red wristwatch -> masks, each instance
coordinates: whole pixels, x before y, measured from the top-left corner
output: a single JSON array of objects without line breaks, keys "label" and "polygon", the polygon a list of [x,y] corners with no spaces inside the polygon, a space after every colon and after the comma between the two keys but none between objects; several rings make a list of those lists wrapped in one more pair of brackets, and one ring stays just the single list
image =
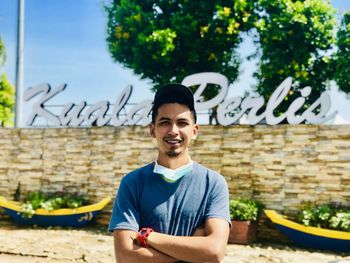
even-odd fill
[{"label": "red wristwatch", "polygon": [[140,245],[147,248],[148,246],[146,242],[147,237],[149,236],[152,231],[153,233],[153,229],[149,228],[142,228],[138,233],[137,238]]}]

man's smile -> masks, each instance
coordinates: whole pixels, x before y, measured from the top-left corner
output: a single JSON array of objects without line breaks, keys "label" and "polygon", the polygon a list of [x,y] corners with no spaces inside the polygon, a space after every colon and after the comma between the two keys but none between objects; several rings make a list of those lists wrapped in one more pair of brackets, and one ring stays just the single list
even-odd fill
[{"label": "man's smile", "polygon": [[181,143],[183,141],[180,139],[175,139],[169,138],[165,138],[164,141],[168,144],[169,144],[173,146],[175,146]]}]

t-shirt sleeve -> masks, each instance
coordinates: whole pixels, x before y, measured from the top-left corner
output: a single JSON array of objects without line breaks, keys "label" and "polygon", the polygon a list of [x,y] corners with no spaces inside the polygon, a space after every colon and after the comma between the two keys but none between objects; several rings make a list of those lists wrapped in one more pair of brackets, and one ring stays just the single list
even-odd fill
[{"label": "t-shirt sleeve", "polygon": [[118,229],[122,229],[131,230],[136,232],[139,231],[140,218],[139,207],[137,200],[137,193],[136,184],[133,184],[133,180],[129,180],[128,176],[125,176],[122,180],[115,200],[113,206],[112,214],[110,220],[108,230],[111,231]]},{"label": "t-shirt sleeve", "polygon": [[209,197],[209,201],[207,205],[205,213],[205,217],[206,219],[211,218],[220,218],[224,219],[231,225],[229,206],[229,193],[227,184],[223,176],[219,175],[218,175],[217,179],[214,184]]}]

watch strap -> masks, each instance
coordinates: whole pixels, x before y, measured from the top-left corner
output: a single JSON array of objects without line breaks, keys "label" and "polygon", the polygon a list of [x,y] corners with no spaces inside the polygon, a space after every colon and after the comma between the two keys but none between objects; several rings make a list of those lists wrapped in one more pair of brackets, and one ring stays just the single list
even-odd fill
[{"label": "watch strap", "polygon": [[146,240],[147,242],[147,238],[153,230],[152,228],[142,228],[138,233],[137,238],[140,245],[147,248],[148,246]]}]

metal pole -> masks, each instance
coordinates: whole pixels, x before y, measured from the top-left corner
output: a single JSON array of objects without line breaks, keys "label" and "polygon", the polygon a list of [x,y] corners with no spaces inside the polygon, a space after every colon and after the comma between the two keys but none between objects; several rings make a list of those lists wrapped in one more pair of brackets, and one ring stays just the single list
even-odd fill
[{"label": "metal pole", "polygon": [[16,98],[15,121],[15,127],[17,128],[21,127],[22,119],[22,112],[23,114],[22,107],[23,82],[24,62],[24,9],[25,5],[24,0],[18,0],[18,19],[17,42],[17,48],[16,71]]}]

